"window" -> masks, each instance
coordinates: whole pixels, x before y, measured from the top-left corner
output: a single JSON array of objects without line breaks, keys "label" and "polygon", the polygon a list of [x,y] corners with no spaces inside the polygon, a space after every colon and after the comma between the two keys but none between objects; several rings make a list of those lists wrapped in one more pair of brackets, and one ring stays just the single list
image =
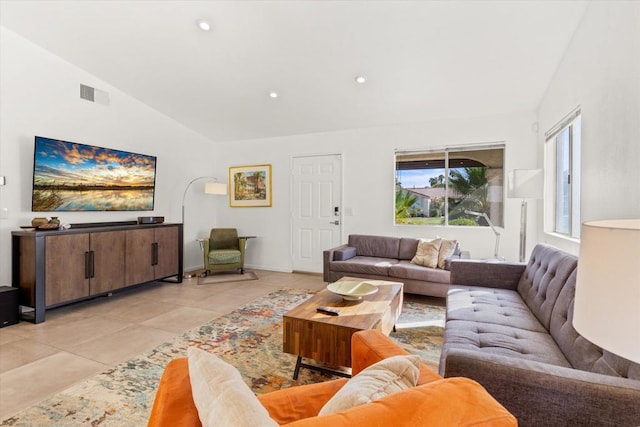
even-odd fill
[{"label": "window", "polygon": [[434,151],[396,151],[395,156],[396,165],[395,220],[395,224],[428,225],[453,225],[488,226],[486,219],[480,215],[486,213],[492,223],[497,226],[503,226],[504,144],[493,144],[479,146],[450,148]]},{"label": "window", "polygon": [[[580,110],[575,110],[545,134],[546,140],[546,154],[545,158],[547,174],[553,184],[553,191],[547,202],[553,206],[553,214],[552,225],[545,227],[558,234],[574,238],[580,238],[580,175],[581,121]],[[548,223],[550,218],[546,217]]]}]

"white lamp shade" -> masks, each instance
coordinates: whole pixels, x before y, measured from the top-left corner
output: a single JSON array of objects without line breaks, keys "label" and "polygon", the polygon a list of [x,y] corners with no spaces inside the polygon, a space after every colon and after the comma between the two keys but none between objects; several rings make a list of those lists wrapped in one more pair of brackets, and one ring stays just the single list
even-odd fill
[{"label": "white lamp shade", "polygon": [[508,198],[535,199],[541,199],[543,195],[543,169],[513,169],[508,176],[508,181],[507,194]]},{"label": "white lamp shade", "polygon": [[575,329],[587,339],[597,345],[617,355],[635,362],[640,362],[640,218],[627,220],[610,220],[587,222],[582,225],[573,322]]},{"label": "white lamp shade", "polygon": [[205,193],[208,194],[223,195],[227,194],[227,187],[226,183],[216,182],[208,182],[206,183],[205,184]]}]

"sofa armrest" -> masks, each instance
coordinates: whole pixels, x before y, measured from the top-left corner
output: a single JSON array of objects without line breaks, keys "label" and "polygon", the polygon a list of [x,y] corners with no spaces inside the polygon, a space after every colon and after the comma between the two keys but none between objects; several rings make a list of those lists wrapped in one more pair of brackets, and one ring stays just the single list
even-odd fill
[{"label": "sofa armrest", "polygon": [[323,251],[323,280],[326,282],[330,282],[332,281],[329,275],[330,271],[330,263],[335,260],[335,255],[336,251],[344,250],[344,249],[350,247],[345,244],[343,245],[329,249]]},{"label": "sofa armrest", "polygon": [[264,394],[258,396],[259,401],[267,410],[271,418],[280,425],[287,424],[305,418],[317,416],[320,410],[339,389],[343,387],[348,379],[343,378],[315,384],[303,385],[279,390]]},{"label": "sofa armrest", "polygon": [[192,426],[196,427],[201,425],[196,406],[193,400],[189,375],[188,360],[185,356],[170,361],[167,365],[160,380],[150,416],[147,427],[181,426]]},{"label": "sofa armrest", "polygon": [[474,260],[454,259],[451,263],[451,267],[450,284],[455,285],[475,286],[516,290],[519,281],[526,267],[525,263],[495,262],[490,262]]},{"label": "sofa armrest", "polygon": [[[386,358],[398,355],[407,355],[409,353],[381,332],[377,330],[363,330],[353,334],[351,341],[352,363],[352,375],[356,375],[364,369]],[[418,380],[418,384],[424,384],[441,379],[443,378],[423,364],[420,364],[420,376]]]},{"label": "sofa armrest", "polygon": [[445,377],[462,376],[473,379],[483,385],[491,395],[516,417],[522,425],[596,425],[635,426],[640,425],[640,381],[604,375],[515,358],[462,349],[447,349],[444,373]]}]

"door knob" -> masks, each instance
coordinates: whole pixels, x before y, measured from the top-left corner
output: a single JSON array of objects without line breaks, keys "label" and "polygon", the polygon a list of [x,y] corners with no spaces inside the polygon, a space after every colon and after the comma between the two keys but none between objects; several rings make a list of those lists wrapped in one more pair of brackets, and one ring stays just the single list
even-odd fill
[{"label": "door knob", "polygon": [[336,225],[340,225],[340,222],[337,220],[329,222],[331,224]]}]

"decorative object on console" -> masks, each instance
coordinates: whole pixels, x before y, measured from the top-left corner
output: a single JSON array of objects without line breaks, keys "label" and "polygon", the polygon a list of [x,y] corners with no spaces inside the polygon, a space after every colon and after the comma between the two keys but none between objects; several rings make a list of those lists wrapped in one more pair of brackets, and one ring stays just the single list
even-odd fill
[{"label": "decorative object on console", "polygon": [[229,199],[231,207],[269,207],[272,205],[271,172],[271,164],[260,165],[229,167],[229,172],[230,192]]},{"label": "decorative object on console", "polygon": [[640,337],[637,332],[640,327],[640,219],[626,219],[624,220],[607,220],[587,222],[582,224],[574,310],[574,327],[590,341],[617,355],[640,364]]},{"label": "decorative object on console", "polygon": [[145,216],[143,217],[138,217],[138,224],[159,224],[164,223],[164,217],[162,216]]},{"label": "decorative object on console", "polygon": [[482,217],[486,220],[489,226],[490,226],[496,237],[496,240],[494,252],[494,259],[500,261],[505,259],[499,256],[499,248],[500,234],[497,230],[487,214],[483,212],[483,213],[468,210],[464,210],[466,214]]},{"label": "decorative object on console", "polygon": [[46,224],[50,221],[46,218],[42,217],[35,217],[31,222],[31,223],[33,227],[37,227],[44,224]]},{"label": "decorative object on console", "polygon": [[519,255],[519,261],[524,263],[526,256],[527,208],[527,199],[541,199],[543,195],[543,169],[515,169],[508,175],[508,189],[507,193],[509,198],[517,198],[522,199],[521,206],[520,238]]}]

